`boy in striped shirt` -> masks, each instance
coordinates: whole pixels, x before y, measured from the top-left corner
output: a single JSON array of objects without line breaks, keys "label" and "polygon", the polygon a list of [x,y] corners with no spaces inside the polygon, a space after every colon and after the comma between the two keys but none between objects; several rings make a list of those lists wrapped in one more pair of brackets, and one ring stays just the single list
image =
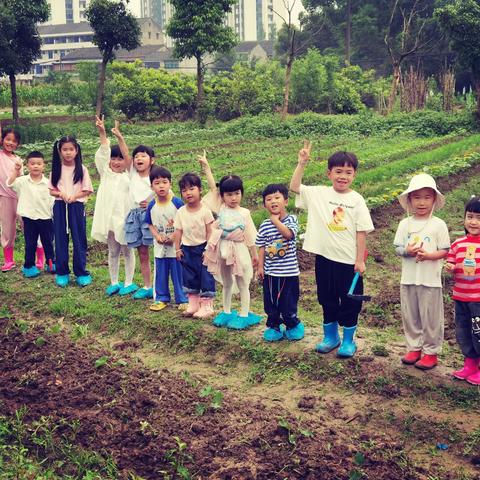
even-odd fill
[{"label": "boy in striped shirt", "polygon": [[[301,340],[304,336],[304,326],[297,316],[297,306],[299,295],[299,270],[296,249],[296,238],[298,230],[298,224],[296,216],[286,213],[286,208],[288,204],[288,190],[283,184],[269,184],[262,193],[264,206],[271,216],[261,224],[256,239],[256,244],[259,248],[259,258],[258,277],[263,280],[264,302],[264,308],[267,315],[267,327],[263,336],[264,340],[272,342],[281,340],[285,337],[289,340]],[[285,324],[285,333],[281,328],[281,323]]]},{"label": "boy in striped shirt", "polygon": [[466,235],[456,240],[451,247],[447,257],[446,269],[454,274],[453,296],[455,307],[456,338],[464,357],[464,365],[462,369],[453,372],[453,376],[460,380],[464,380],[475,385],[480,385],[480,372],[479,368],[480,358],[480,197],[473,197],[466,205],[465,210],[464,224]]}]

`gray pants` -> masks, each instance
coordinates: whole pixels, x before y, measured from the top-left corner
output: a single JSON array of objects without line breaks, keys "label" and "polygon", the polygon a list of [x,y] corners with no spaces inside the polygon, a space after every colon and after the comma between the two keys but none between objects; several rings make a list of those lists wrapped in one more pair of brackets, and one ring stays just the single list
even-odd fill
[{"label": "gray pants", "polygon": [[434,355],[438,354],[441,350],[444,334],[444,313],[442,287],[431,287],[412,285],[401,285],[400,291],[403,325],[408,351],[423,351],[424,354]]},{"label": "gray pants", "polygon": [[480,302],[469,302],[455,301],[455,314],[456,336],[457,341],[464,356],[470,358],[476,358],[480,357]]}]

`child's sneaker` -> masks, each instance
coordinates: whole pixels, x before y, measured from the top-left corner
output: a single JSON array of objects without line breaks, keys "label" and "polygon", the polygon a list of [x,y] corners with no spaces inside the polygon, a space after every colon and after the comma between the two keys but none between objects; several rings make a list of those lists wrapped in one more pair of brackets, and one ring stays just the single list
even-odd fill
[{"label": "child's sneaker", "polygon": [[107,296],[111,296],[118,293],[123,286],[123,283],[116,283],[118,284],[111,285],[106,288],[105,292]]},{"label": "child's sneaker", "polygon": [[188,303],[179,303],[181,304],[177,304],[177,308],[181,313],[182,311],[182,313],[186,311],[188,307]]},{"label": "child's sneaker", "polygon": [[137,290],[135,294],[133,295],[133,299],[149,299],[153,298],[153,288],[146,288],[144,287],[138,290]]},{"label": "child's sneaker", "polygon": [[57,286],[62,287],[62,288],[67,286],[69,283],[69,275],[58,275],[58,273],[55,277],[55,281],[57,285]]},{"label": "child's sneaker", "polygon": [[152,311],[156,311],[157,312],[162,310],[167,307],[168,304],[164,302],[160,301],[159,301],[150,305],[149,309]]},{"label": "child's sneaker", "polygon": [[286,329],[285,335],[288,340],[292,341],[296,341],[300,340],[304,338],[305,330],[304,326],[302,322],[299,322],[296,326],[290,329]]},{"label": "child's sneaker", "polygon": [[76,278],[76,282],[78,286],[83,287],[90,285],[92,282],[92,277],[89,275],[81,275],[83,276],[79,276]]},{"label": "child's sneaker", "polygon": [[415,367],[424,370],[428,370],[433,368],[437,365],[438,361],[437,359],[437,355],[433,355],[425,354],[421,359],[415,363]]},{"label": "child's sneaker", "polygon": [[133,283],[127,286],[122,286],[118,292],[118,295],[121,296],[129,295],[136,292],[139,288],[135,283]]},{"label": "child's sneaker", "polygon": [[263,335],[263,339],[268,342],[273,342],[280,341],[283,339],[284,335],[282,330],[278,330],[274,328],[268,328],[264,331]]},{"label": "child's sneaker", "polygon": [[412,365],[416,363],[421,357],[421,351],[408,351],[401,359],[402,363],[409,365]]},{"label": "child's sneaker", "polygon": [[32,278],[36,277],[40,275],[40,270],[35,266],[34,266],[27,268],[23,267],[22,270],[23,273],[26,278]]},{"label": "child's sneaker", "polygon": [[48,273],[55,273],[56,269],[55,265],[51,259],[49,259],[45,264],[44,270]]}]

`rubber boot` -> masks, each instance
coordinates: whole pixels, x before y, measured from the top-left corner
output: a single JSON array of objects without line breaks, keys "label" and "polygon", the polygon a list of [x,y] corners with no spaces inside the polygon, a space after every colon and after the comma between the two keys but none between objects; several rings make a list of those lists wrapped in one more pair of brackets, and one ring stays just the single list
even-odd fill
[{"label": "rubber boot", "polygon": [[351,327],[343,327],[343,339],[340,347],[337,352],[337,356],[342,357],[348,358],[353,356],[357,349],[356,345],[354,341],[354,337],[357,327],[355,326]]},{"label": "rubber boot", "polygon": [[213,317],[214,313],[213,306],[213,298],[211,297],[201,297],[200,300],[200,307],[197,312],[193,314],[194,319],[195,318],[204,319]]},{"label": "rubber boot", "polygon": [[198,294],[187,294],[188,300],[188,305],[187,309],[183,312],[183,316],[191,317],[191,316],[199,310],[200,306],[199,301],[200,303],[200,298]]},{"label": "rubber boot", "polygon": [[43,247],[37,247],[36,250],[36,267],[41,271],[43,271],[45,263],[45,256]]},{"label": "rubber boot", "polygon": [[340,344],[340,339],[338,331],[338,322],[332,322],[327,324],[323,324],[324,337],[321,343],[318,343],[315,348],[315,350],[321,353],[327,353],[338,347]]},{"label": "rubber boot", "polygon": [[468,376],[466,380],[467,380],[468,383],[475,385],[480,385],[480,370],[478,371],[472,375]]},{"label": "rubber boot", "polygon": [[2,273],[3,272],[7,272],[13,269],[16,265],[14,261],[14,251],[13,247],[7,247],[3,249],[4,257],[4,264],[1,268]]},{"label": "rubber boot", "polygon": [[462,380],[466,380],[469,376],[473,375],[478,372],[478,368],[480,359],[478,358],[474,358],[464,357],[464,365],[462,369],[453,372],[452,375],[457,379]]}]

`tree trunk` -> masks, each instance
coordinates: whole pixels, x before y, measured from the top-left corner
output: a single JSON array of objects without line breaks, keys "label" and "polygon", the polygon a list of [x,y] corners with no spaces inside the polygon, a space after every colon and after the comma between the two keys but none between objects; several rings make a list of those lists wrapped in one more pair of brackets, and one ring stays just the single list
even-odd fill
[{"label": "tree trunk", "polygon": [[351,49],[351,0],[347,1],[346,13],[347,17],[346,18],[345,41],[345,65],[350,67]]},{"label": "tree trunk", "polygon": [[476,116],[478,121],[480,121],[480,77],[474,79],[474,83],[476,94]]},{"label": "tree trunk", "polygon": [[202,61],[202,57],[197,55],[197,95],[196,100],[197,118],[200,113],[201,115],[201,110],[203,106],[204,100],[204,71]]},{"label": "tree trunk", "polygon": [[96,106],[96,115],[100,117],[102,112],[104,97],[106,70],[107,65],[109,56],[105,53],[102,60],[99,78],[98,91]]},{"label": "tree trunk", "polygon": [[393,67],[393,76],[391,88],[388,100],[387,111],[388,115],[392,112],[394,105],[400,81],[401,75],[401,71],[399,63],[394,62]]},{"label": "tree trunk", "polygon": [[16,79],[14,74],[10,74],[9,77],[11,90],[12,112],[12,113],[14,124],[18,124],[19,122],[18,105],[18,101],[16,85]]},{"label": "tree trunk", "polygon": [[294,61],[294,55],[289,54],[286,67],[285,77],[284,94],[284,98],[282,110],[281,118],[282,122],[286,117],[288,113],[289,98],[290,82],[292,66]]}]

